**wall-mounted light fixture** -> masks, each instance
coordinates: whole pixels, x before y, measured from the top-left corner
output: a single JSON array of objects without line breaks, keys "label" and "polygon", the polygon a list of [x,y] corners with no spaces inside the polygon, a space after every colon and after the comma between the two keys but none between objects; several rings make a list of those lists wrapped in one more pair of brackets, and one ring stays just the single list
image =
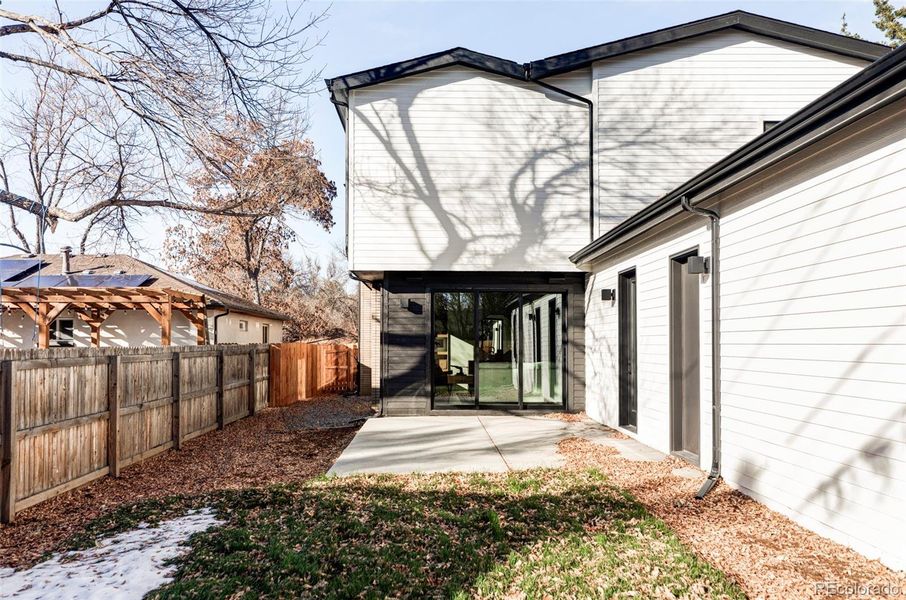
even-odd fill
[{"label": "wall-mounted light fixture", "polygon": [[613,289],[606,288],[601,290],[601,301],[608,301],[613,302],[616,298],[616,291],[617,290]]},{"label": "wall-mounted light fixture", "polygon": [[400,308],[405,309],[409,309],[410,301],[408,298],[400,298],[399,303]]},{"label": "wall-mounted light fixture", "polygon": [[694,256],[690,256],[687,261],[687,270],[688,274],[703,274],[709,272],[709,257]]}]

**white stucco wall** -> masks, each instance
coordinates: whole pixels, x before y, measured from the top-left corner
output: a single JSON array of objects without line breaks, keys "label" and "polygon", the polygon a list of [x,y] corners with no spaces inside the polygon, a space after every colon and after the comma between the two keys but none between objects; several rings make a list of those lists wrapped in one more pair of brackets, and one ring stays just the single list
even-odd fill
[{"label": "white stucco wall", "polygon": [[[143,310],[117,310],[101,325],[101,347],[135,347],[160,345],[160,328],[156,321]],[[232,313],[219,321],[219,343],[253,344],[262,342],[262,324],[270,324],[269,344],[282,342],[282,321],[236,313]],[[31,318],[21,311],[15,310],[3,315],[0,325],[0,347],[19,349],[37,348],[37,328]],[[177,346],[196,345],[196,328],[180,313],[173,311],[172,344]],[[73,335],[75,346],[82,347],[91,347],[90,327],[67,309],[58,318],[73,320]],[[221,312],[214,311],[209,313],[208,328],[209,342],[214,343],[213,317]],[[239,331],[239,319],[248,321],[248,331]]]},{"label": "white stucco wall", "polygon": [[[262,325],[270,325],[268,343],[282,343],[282,321],[241,313],[231,312],[217,321],[217,343],[256,344],[263,343],[262,332]],[[224,311],[208,311],[208,330],[210,342],[214,343],[215,328],[214,319],[217,315],[223,315]],[[248,322],[248,328],[245,332],[240,330],[240,320]]]},{"label": "white stucco wall", "polygon": [[[160,346],[160,328],[157,322],[143,310],[117,310],[101,326],[101,347]],[[0,346],[9,348],[26,349],[37,347],[37,328],[32,319],[19,310],[15,310],[3,316],[0,326]],[[171,337],[172,345],[196,345],[196,329],[182,314],[174,311]],[[62,312],[59,318],[73,320],[73,336],[75,345],[79,347],[91,347],[90,327],[69,310]]]}]

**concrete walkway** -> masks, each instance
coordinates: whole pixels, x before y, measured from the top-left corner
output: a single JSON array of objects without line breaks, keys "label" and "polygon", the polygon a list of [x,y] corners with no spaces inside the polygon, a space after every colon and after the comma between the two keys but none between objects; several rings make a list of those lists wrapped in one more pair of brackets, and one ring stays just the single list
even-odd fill
[{"label": "concrete walkway", "polygon": [[612,430],[592,422],[573,423],[539,417],[521,416],[444,416],[373,418],[368,420],[329,471],[329,474],[434,472],[463,471],[497,472],[538,467],[556,467],[562,465],[563,459],[557,452],[557,442],[569,437],[584,437],[596,443],[611,445],[631,460],[661,460],[664,456],[633,440],[614,439]]}]

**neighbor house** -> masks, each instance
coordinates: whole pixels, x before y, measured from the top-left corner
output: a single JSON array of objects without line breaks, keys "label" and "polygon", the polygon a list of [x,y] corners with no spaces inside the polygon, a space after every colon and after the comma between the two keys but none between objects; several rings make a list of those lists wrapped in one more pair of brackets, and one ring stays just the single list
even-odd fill
[{"label": "neighbor house", "polygon": [[54,346],[84,347],[272,343],[281,342],[283,324],[287,316],[236,296],[200,284],[127,255],[72,255],[68,247],[58,254],[12,256],[0,259],[0,347],[21,349]]},{"label": "neighbor house", "polygon": [[906,566],[906,311],[906,51],[742,12],[735,12],[524,64],[459,48],[333,79],[327,82],[347,135],[348,252],[351,270],[360,283],[361,390],[380,396],[385,414],[451,414],[450,410],[557,408],[586,411],[593,418],[704,470],[702,496],[718,478],[819,532],[899,568]]}]

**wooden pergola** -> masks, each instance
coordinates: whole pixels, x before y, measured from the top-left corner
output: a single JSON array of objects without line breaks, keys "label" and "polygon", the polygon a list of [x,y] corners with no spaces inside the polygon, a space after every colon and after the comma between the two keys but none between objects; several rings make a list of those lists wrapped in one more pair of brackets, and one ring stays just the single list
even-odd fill
[{"label": "wooden pergola", "polygon": [[204,296],[166,288],[129,287],[113,288],[59,287],[42,288],[3,288],[0,297],[3,307],[21,310],[37,323],[39,348],[49,348],[51,323],[67,308],[90,326],[92,347],[100,347],[100,327],[115,310],[144,310],[159,324],[161,332],[161,345],[172,345],[172,322],[173,310],[181,313],[196,327],[196,340],[199,345],[206,344],[207,334],[206,304]]}]

